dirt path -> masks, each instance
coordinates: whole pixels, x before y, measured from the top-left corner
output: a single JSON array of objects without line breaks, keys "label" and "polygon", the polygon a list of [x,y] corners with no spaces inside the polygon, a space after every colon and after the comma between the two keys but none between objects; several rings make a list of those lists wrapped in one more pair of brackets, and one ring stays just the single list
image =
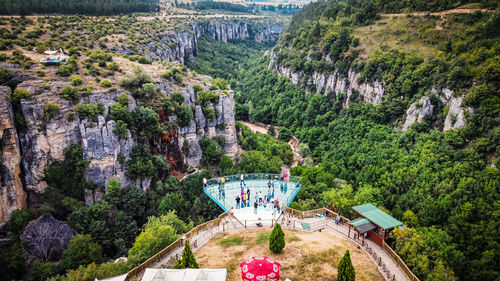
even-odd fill
[{"label": "dirt path", "polygon": [[381,14],[381,16],[394,17],[400,17],[409,15],[416,16],[420,16],[431,15],[438,16],[447,15],[455,13],[462,14],[468,14],[473,13],[477,11],[480,11],[484,13],[487,12],[497,12],[493,10],[483,9],[470,9],[456,8],[458,9],[444,10],[446,11],[428,13],[430,12],[417,12],[407,13],[387,14]]}]

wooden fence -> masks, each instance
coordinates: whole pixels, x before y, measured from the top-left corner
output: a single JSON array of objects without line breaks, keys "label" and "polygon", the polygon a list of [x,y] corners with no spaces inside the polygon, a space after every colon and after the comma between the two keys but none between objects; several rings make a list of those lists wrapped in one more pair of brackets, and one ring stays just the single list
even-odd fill
[{"label": "wooden fence", "polygon": [[[184,245],[184,239],[190,239],[201,232],[210,230],[216,227],[220,227],[221,222],[226,218],[230,216],[229,212],[224,212],[217,218],[197,226],[148,259],[128,272],[125,280],[128,281],[133,280],[147,268],[155,264],[165,257],[172,253],[180,247]],[[338,214],[329,209],[323,208],[306,211],[301,211],[288,207],[287,206],[285,213],[297,218],[302,219],[321,217],[323,217],[327,220],[324,224],[326,228],[328,219],[335,219]],[[391,257],[394,261],[403,271],[410,281],[420,281],[411,271],[400,257],[396,254],[394,250],[384,242],[382,248],[387,255]],[[250,225],[245,226],[240,222],[234,219],[233,223],[238,225],[234,226],[234,229],[250,227]],[[348,218],[341,216],[341,223],[345,224],[350,221]],[[210,232],[210,237],[205,237],[207,240],[219,232]],[[222,226],[222,232],[226,231],[224,223]],[[273,219],[271,226],[276,222]],[[311,230],[316,230],[316,227],[312,227]],[[284,219],[282,216],[282,224],[284,223]]]},{"label": "wooden fence", "polygon": [[221,221],[225,218],[229,216],[228,212],[224,212],[215,219],[204,223],[197,226],[192,229],[181,237],[180,237],[172,243],[151,257],[128,272],[125,281],[134,280],[132,279],[136,277],[147,268],[152,266],[166,256],[167,256],[173,252],[184,244],[184,238],[188,239],[192,237],[200,232],[208,230],[212,228],[220,225]]},{"label": "wooden fence", "polygon": [[[338,214],[333,211],[326,208],[322,208],[308,211],[300,211],[289,207],[286,209],[286,213],[292,216],[303,219],[308,218],[325,216],[328,218],[335,219]],[[391,258],[403,271],[410,281],[420,281],[416,275],[411,271],[398,254],[388,245],[384,242],[382,248],[387,255],[391,257]],[[341,223],[345,224],[350,221],[348,218],[341,216]]]},{"label": "wooden fence", "polygon": [[400,257],[391,247],[384,242],[383,241],[382,247],[385,252],[400,266],[405,273],[408,278],[412,281],[420,281],[416,275],[412,272]]}]

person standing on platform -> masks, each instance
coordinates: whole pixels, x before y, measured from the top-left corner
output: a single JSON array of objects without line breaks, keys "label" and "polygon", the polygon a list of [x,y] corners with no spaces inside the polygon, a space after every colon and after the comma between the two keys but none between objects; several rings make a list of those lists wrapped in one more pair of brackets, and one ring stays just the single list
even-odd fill
[{"label": "person standing on platform", "polygon": [[240,179],[240,187],[242,187],[246,185],[244,181],[244,176],[245,175],[241,174]]},{"label": "person standing on platform", "polygon": [[263,203],[262,191],[260,191],[259,194],[259,205],[262,205]]},{"label": "person standing on platform", "polygon": [[203,178],[203,187],[206,188],[207,188],[207,179],[205,178]]},{"label": "person standing on platform", "polygon": [[251,199],[250,194],[250,189],[247,187],[246,195],[248,196],[246,196],[248,201],[247,202],[247,207],[251,206],[250,205],[250,197]]},{"label": "person standing on platform", "polygon": [[258,203],[256,200],[254,203],[254,214],[257,214],[258,207]]},{"label": "person standing on platform", "polygon": [[239,195],[236,195],[235,201],[236,199],[236,209],[239,209],[240,207],[240,199]]},{"label": "person standing on platform", "polygon": [[241,190],[241,201],[242,207],[241,205],[242,208],[245,207],[245,203],[244,198],[245,193],[244,190]]}]

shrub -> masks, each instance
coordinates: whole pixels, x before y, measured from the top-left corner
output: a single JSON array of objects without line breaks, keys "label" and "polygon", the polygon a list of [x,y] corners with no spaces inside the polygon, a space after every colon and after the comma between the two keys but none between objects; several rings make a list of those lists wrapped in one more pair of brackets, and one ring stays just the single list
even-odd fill
[{"label": "shrub", "polygon": [[79,234],[71,238],[68,248],[64,250],[62,259],[60,265],[64,270],[76,268],[81,265],[87,265],[94,262],[98,263],[102,263],[103,259],[102,253],[102,249],[100,245],[92,241],[91,235],[86,234]]},{"label": "shrub", "polygon": [[69,76],[73,71],[73,67],[71,65],[67,64],[61,64],[56,72],[56,74],[60,76],[65,77]]},{"label": "shrub", "polygon": [[195,84],[194,86],[193,84],[193,89],[195,93],[199,93],[203,91],[203,87],[201,85],[197,84]]},{"label": "shrub", "polygon": [[76,75],[72,75],[70,78],[71,83],[73,86],[77,86],[82,84],[83,82],[82,78],[81,77]]},{"label": "shrub", "polygon": [[223,151],[219,144],[215,141],[204,136],[200,139],[199,143],[202,149],[202,156],[201,163],[204,165],[215,165],[219,163],[224,152]]},{"label": "shrub", "polygon": [[339,263],[338,266],[337,281],[355,281],[355,271],[351,261],[349,249],[348,251],[347,249],[343,257]]},{"label": "shrub", "polygon": [[217,103],[219,100],[219,94],[215,93],[217,92],[209,91],[203,91],[198,94],[198,102],[202,104],[204,106],[208,105],[208,103]]},{"label": "shrub", "polygon": [[48,102],[44,107],[44,117],[46,122],[48,122],[50,120],[60,112],[60,108],[59,105]]},{"label": "shrub", "polygon": [[137,66],[131,71],[133,72],[128,73],[124,76],[120,82],[120,86],[121,86],[127,89],[132,90],[139,88],[144,84],[147,83],[151,83],[152,79],[149,75],[142,67],[138,66]]},{"label": "shrub", "polygon": [[107,79],[102,79],[100,82],[100,86],[104,88],[110,88],[112,85],[112,81],[111,81]]},{"label": "shrub", "polygon": [[127,131],[127,124],[121,120],[117,120],[115,126],[117,127],[112,131],[120,138],[126,138],[128,134]]},{"label": "shrub", "polygon": [[228,83],[225,79],[219,78],[215,78],[217,79],[212,80],[212,85],[210,88],[210,90],[218,90],[216,89],[223,90],[228,90]]},{"label": "shrub", "polygon": [[97,104],[78,104],[75,108],[76,113],[77,113],[81,120],[82,119],[86,118],[90,118],[92,119],[101,114],[104,112],[104,106],[101,102]]},{"label": "shrub", "polygon": [[209,107],[206,107],[202,108],[203,113],[206,119],[210,122],[212,122],[217,117],[217,113],[213,108]]},{"label": "shrub", "polygon": [[291,131],[287,128],[286,127],[282,127],[279,131],[279,134],[278,139],[284,141],[284,142],[288,142],[291,139],[292,135]]},{"label": "shrub", "polygon": [[36,72],[37,76],[41,77],[45,76],[46,72],[45,71],[41,69],[37,69]]},{"label": "shrub", "polygon": [[27,281],[32,281],[45,280],[56,274],[57,271],[56,266],[49,262],[45,262],[35,261],[35,262],[29,271],[29,272],[25,279]]},{"label": "shrub", "polygon": [[285,246],[285,235],[279,223],[276,223],[269,237],[269,249],[274,253],[278,253],[282,251]]},{"label": "shrub", "polygon": [[178,236],[175,231],[173,227],[169,225],[160,225],[149,228],[146,228],[136,239],[132,247],[128,253],[128,257],[129,261],[133,264],[137,264],[144,261],[177,239]]},{"label": "shrub", "polygon": [[34,213],[30,210],[28,209],[24,209],[26,210],[16,210],[12,212],[10,217],[6,224],[6,228],[11,231],[15,234],[19,234],[23,232],[25,227],[29,222],[30,221],[35,218],[35,217]]},{"label": "shrub", "polygon": [[174,267],[175,269],[194,268],[199,268],[199,266],[189,245],[189,240],[186,239],[185,244],[185,246],[182,254],[182,258],[177,261]]},{"label": "shrub", "polygon": [[77,102],[80,96],[78,92],[78,89],[72,86],[64,86],[61,91],[61,96],[62,94],[63,98],[73,103]]},{"label": "shrub", "polygon": [[179,92],[174,92],[172,95],[172,101],[173,101],[179,105],[182,105],[180,104],[184,103],[185,99],[183,95]]},{"label": "shrub", "polygon": [[30,92],[26,89],[22,88],[19,88],[15,89],[12,95],[12,101],[14,102],[18,102],[22,99],[26,99],[30,98]]},{"label": "shrub", "polygon": [[149,59],[143,56],[139,56],[138,61],[141,64],[152,64],[152,60]]},{"label": "shrub", "polygon": [[180,127],[184,127],[188,125],[193,118],[193,114],[189,106],[185,105],[181,105],[178,110],[177,115],[178,119],[178,123]]}]

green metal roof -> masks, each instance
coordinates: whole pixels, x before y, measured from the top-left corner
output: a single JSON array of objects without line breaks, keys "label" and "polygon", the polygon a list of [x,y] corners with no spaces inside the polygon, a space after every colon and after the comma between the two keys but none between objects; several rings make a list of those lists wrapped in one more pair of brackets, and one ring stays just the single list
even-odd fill
[{"label": "green metal roof", "polygon": [[349,222],[350,225],[352,225],[357,228],[360,233],[364,233],[370,230],[376,229],[377,227],[377,226],[365,218],[361,217],[359,218],[358,218]]},{"label": "green metal roof", "polygon": [[354,210],[367,219],[380,227],[385,230],[391,229],[397,226],[403,225],[403,223],[397,220],[391,216],[387,214],[373,205],[369,203],[353,207],[353,211]]}]

